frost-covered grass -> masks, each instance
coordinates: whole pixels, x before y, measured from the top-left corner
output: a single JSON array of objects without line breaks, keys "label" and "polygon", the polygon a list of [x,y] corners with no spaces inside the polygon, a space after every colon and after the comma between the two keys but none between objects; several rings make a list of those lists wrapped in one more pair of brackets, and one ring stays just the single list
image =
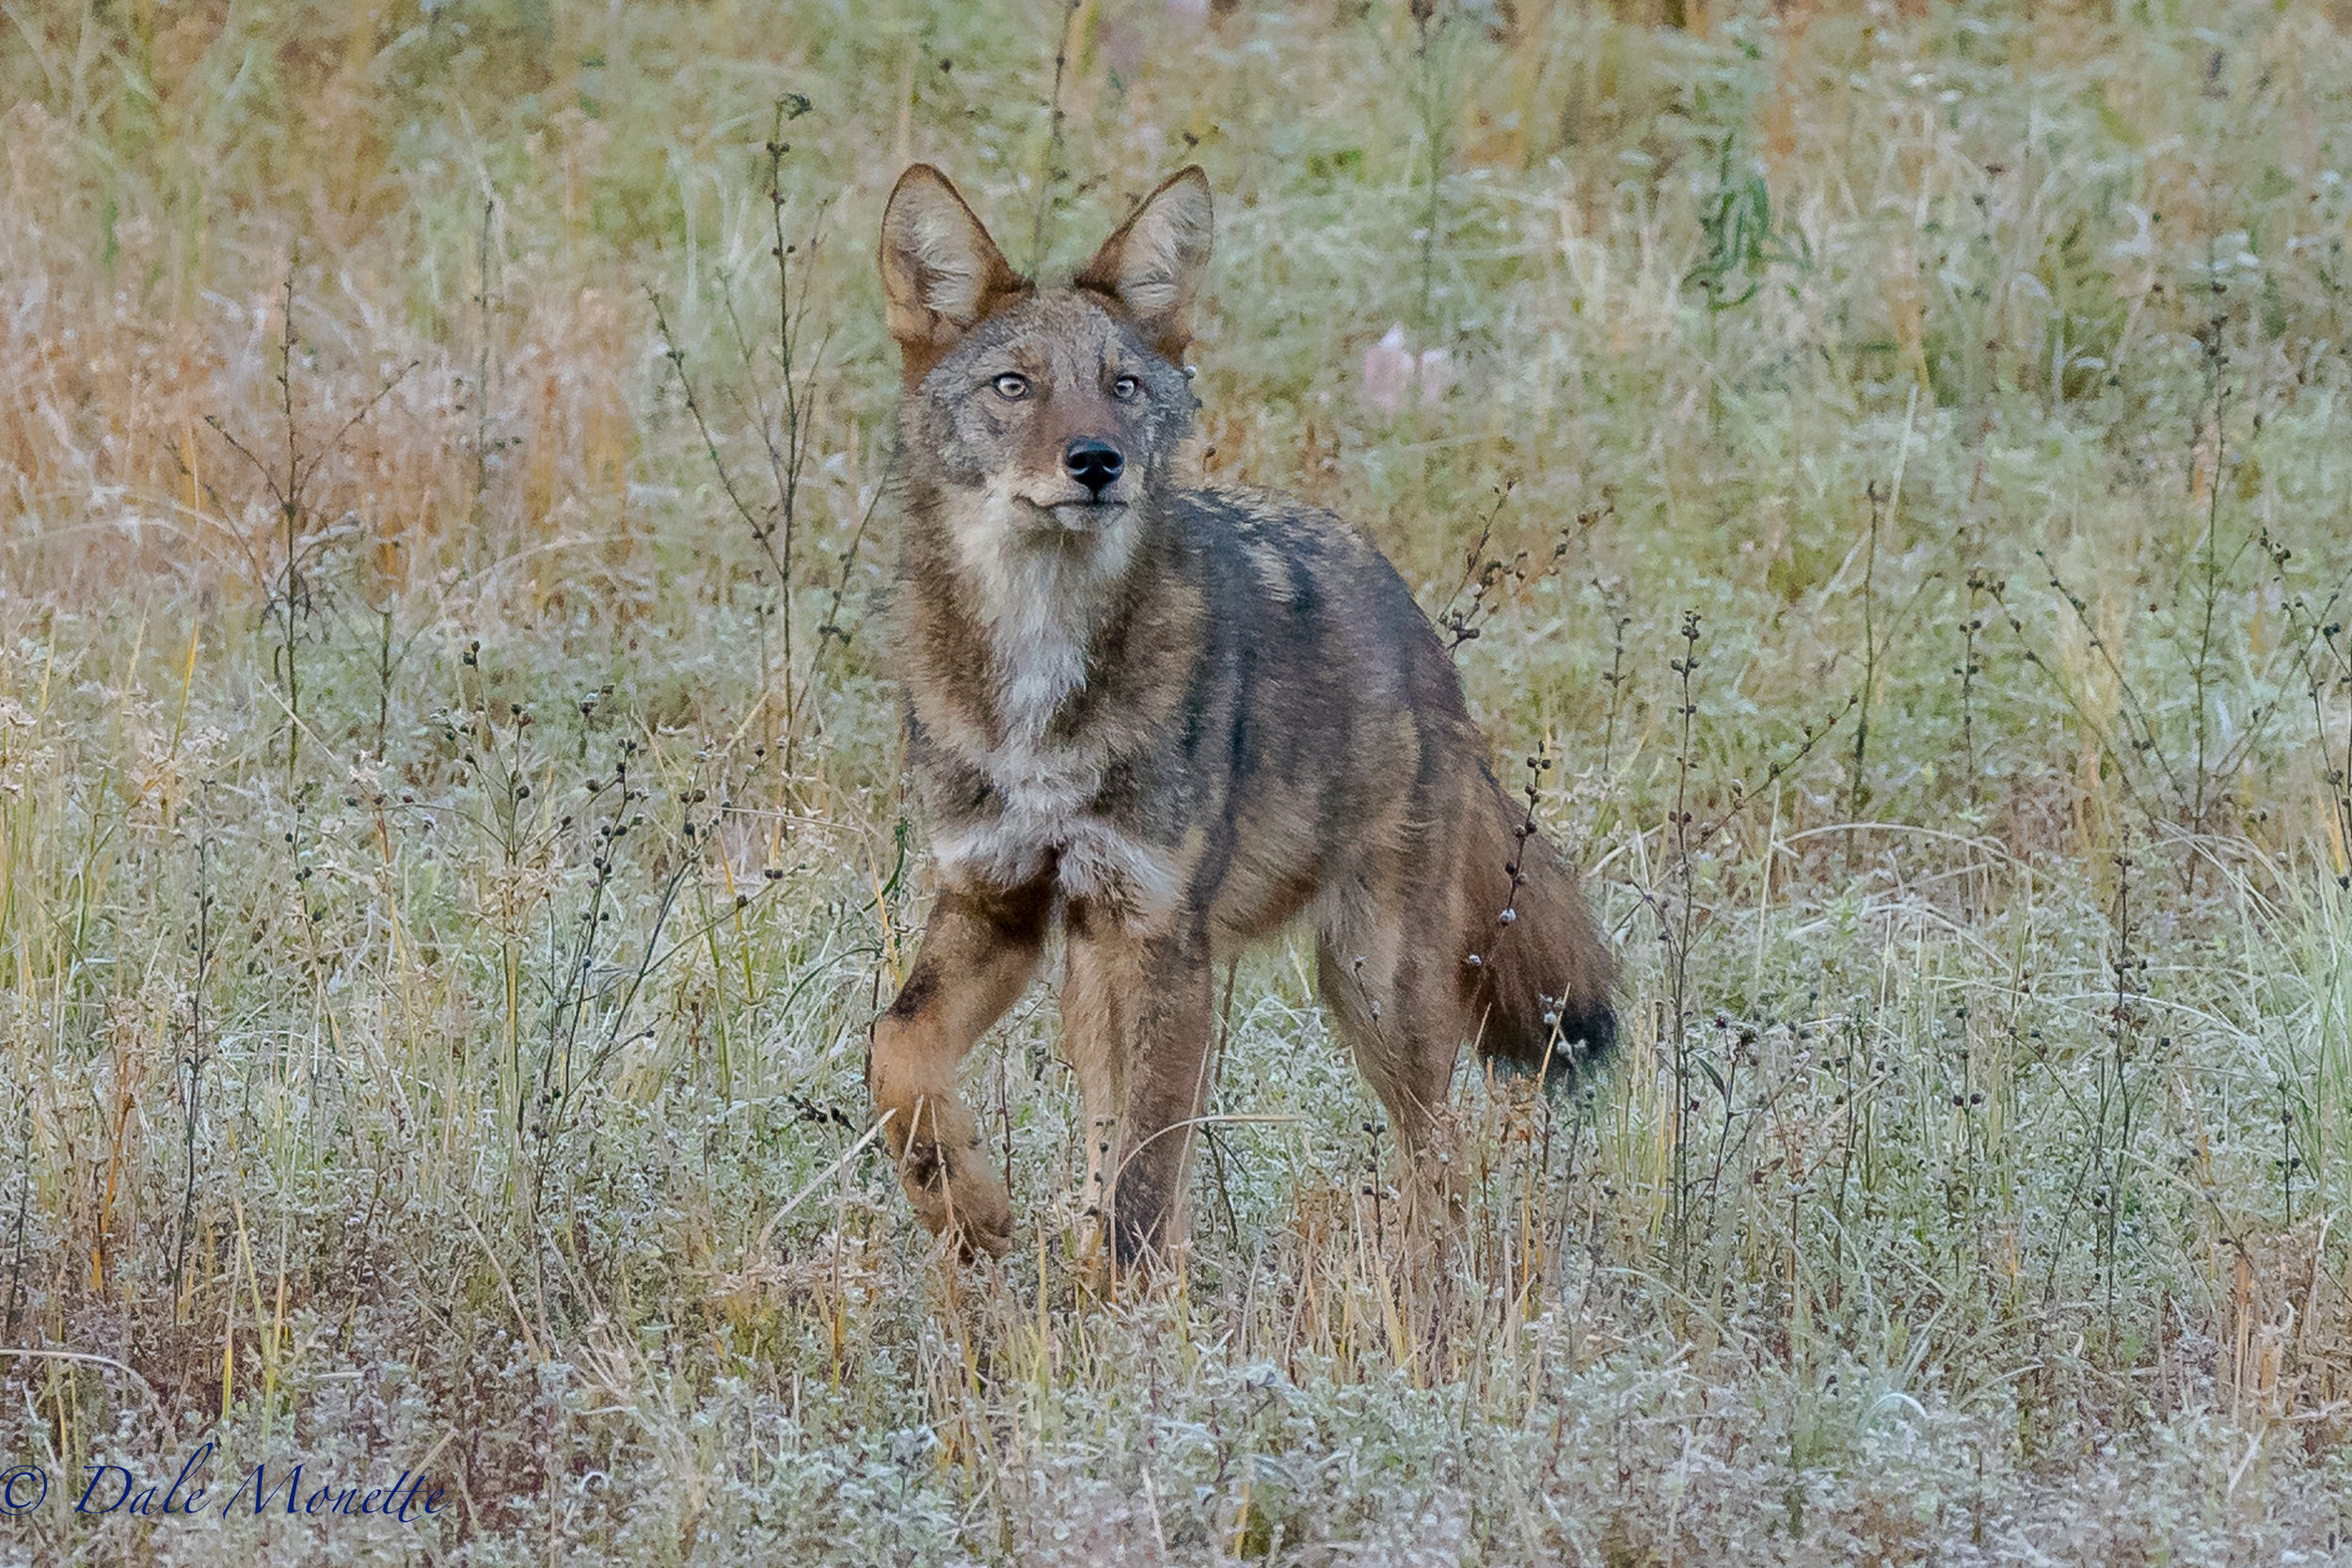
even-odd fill
[{"label": "frost-covered grass", "polygon": [[[0,1036],[17,1093],[0,1112],[6,1460],[50,1475],[48,1503],[0,1524],[10,1560],[613,1562],[2319,1562],[2351,1555],[2352,675],[2352,37],[2324,7],[1688,8],[1684,30],[1566,4],[1187,6],[1080,0],[1053,110],[1060,7],[880,4],[448,5],[24,7],[0,50]],[[1198,156],[1220,203],[1200,462],[1217,476],[1288,486],[1358,517],[1468,640],[1457,656],[1508,783],[1546,746],[1538,815],[1581,854],[1624,958],[1625,1049],[1611,1074],[1548,1103],[1466,1077],[1458,1087],[1476,1201],[1432,1311],[1399,1280],[1379,1114],[1311,1003],[1303,950],[1276,946],[1237,966],[1181,1282],[1109,1302],[1083,1283],[1074,1096],[1043,987],[974,1056],[967,1086],[1009,1164],[1022,1225],[1009,1259],[961,1271],[933,1259],[866,1132],[862,1051],[927,899],[923,826],[908,818],[883,626],[892,361],[869,248],[889,182],[915,156],[948,168],[1020,262],[1071,263],[1158,174]],[[423,1470],[445,1493],[425,1522],[218,1512],[253,1465],[352,1484]],[[91,1464],[163,1481],[214,1442],[203,1518],[74,1514]],[[776,353],[781,231],[793,363]]]}]

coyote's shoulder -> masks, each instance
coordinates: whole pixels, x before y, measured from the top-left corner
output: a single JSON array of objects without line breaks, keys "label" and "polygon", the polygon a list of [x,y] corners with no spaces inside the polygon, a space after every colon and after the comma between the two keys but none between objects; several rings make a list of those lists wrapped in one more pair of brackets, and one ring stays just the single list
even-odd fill
[{"label": "coyote's shoulder", "polygon": [[902,179],[883,225],[883,282],[906,369],[898,471],[903,505],[898,637],[914,772],[932,835],[938,896],[908,988],[877,1025],[870,1079],[919,1211],[969,1243],[1001,1247],[1010,1218],[953,1086],[955,1062],[1027,981],[1057,917],[1068,931],[1064,1034],[1094,1124],[1089,1161],[1121,1256],[1173,1241],[1192,1119],[1206,1090],[1208,974],[1215,958],[1303,916],[1314,926],[1322,997],[1389,1109],[1424,1196],[1444,1191],[1444,1099],[1458,1047],[1549,1075],[1569,1071],[1611,1042],[1610,961],[1566,868],[1496,785],[1452,664],[1406,584],[1370,542],[1339,517],[1274,492],[1186,484],[1179,457],[1196,404],[1182,359],[1208,252],[1208,188],[1196,169],[1163,185],[1067,288],[1043,292],[1014,275],[946,180],[920,166]]}]

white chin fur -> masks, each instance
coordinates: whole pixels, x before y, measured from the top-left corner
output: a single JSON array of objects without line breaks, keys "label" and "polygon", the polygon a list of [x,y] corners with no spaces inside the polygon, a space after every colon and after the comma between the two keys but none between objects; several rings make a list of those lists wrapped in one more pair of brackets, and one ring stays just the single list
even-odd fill
[{"label": "white chin fur", "polygon": [[1093,504],[1080,502],[1057,504],[1047,509],[1053,519],[1066,532],[1075,534],[1091,534],[1105,531],[1127,515],[1127,509],[1123,503]]}]

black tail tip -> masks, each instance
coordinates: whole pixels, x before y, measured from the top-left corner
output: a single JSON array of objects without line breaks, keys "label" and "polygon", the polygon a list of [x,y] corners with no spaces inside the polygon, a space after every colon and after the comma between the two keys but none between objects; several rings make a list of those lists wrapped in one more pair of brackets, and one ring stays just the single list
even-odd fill
[{"label": "black tail tip", "polygon": [[1613,1052],[1617,1038],[1618,1025],[1613,1007],[1605,1001],[1586,1009],[1578,1016],[1572,1028],[1564,1027],[1564,1035],[1580,1042],[1577,1055],[1581,1064],[1597,1066]]},{"label": "black tail tip", "polygon": [[1486,1058],[1502,1072],[1518,1075],[1540,1074],[1546,1092],[1575,1087],[1589,1081],[1613,1053],[1619,1028],[1613,1007],[1605,1001],[1563,1014],[1555,1028],[1547,1028],[1526,1052],[1485,1052]]}]

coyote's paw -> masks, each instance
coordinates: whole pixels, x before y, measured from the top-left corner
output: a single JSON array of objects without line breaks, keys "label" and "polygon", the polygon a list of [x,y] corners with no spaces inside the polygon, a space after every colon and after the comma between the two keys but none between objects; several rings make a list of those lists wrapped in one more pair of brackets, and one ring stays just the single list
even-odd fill
[{"label": "coyote's paw", "polygon": [[999,1179],[989,1167],[977,1137],[959,1148],[945,1148],[929,1138],[912,1142],[898,1163],[903,1185],[922,1223],[936,1235],[950,1235],[957,1241],[960,1256],[967,1260],[979,1253],[1001,1257],[1009,1250],[1012,1240],[1012,1216],[1009,1197]]}]

